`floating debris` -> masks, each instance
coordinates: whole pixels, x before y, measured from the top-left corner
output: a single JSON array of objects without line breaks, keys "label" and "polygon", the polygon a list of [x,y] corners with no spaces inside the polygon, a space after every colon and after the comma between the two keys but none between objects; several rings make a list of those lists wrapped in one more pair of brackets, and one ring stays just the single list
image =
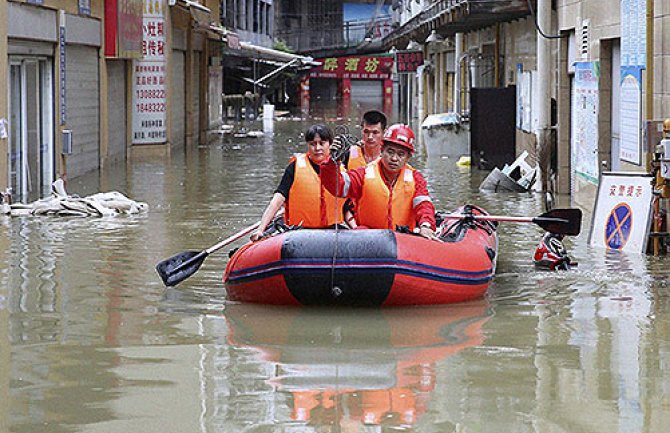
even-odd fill
[{"label": "floating debris", "polygon": [[136,214],[148,211],[148,203],[133,201],[117,191],[94,194],[86,197],[81,197],[74,195],[68,195],[65,189],[63,179],[58,179],[52,185],[52,196],[28,204],[20,203],[9,204],[9,195],[5,194],[2,195],[3,202],[0,206],[0,211],[4,214],[15,216],[44,215],[95,217],[112,216],[122,214]]}]

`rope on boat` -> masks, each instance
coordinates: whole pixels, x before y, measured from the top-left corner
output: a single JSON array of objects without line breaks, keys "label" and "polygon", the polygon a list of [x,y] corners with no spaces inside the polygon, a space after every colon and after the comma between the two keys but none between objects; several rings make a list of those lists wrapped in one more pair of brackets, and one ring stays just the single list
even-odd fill
[{"label": "rope on boat", "polygon": [[335,297],[339,297],[342,293],[342,291],[339,287],[335,285],[335,269],[337,257],[339,240],[339,224],[337,221],[338,209],[339,177],[339,160],[357,141],[355,137],[349,133],[349,128],[345,125],[337,125],[334,130],[336,138],[338,135],[343,142],[342,148],[335,154],[331,154],[331,158],[336,162],[336,188],[334,212],[335,212],[335,240],[332,263],[331,264],[331,291]]}]

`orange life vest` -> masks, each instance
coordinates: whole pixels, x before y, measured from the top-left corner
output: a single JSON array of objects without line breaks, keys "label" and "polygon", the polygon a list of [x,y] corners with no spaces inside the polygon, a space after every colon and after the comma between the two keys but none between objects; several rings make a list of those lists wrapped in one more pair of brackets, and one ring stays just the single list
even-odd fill
[{"label": "orange life vest", "polygon": [[371,228],[386,229],[394,229],[398,225],[407,225],[412,231],[416,225],[416,220],[413,208],[413,201],[415,190],[414,169],[406,165],[400,172],[391,192],[384,181],[381,173],[380,160],[366,166],[362,195],[357,202],[357,223]]},{"label": "orange life vest", "polygon": [[357,168],[366,166],[367,162],[364,156],[363,148],[359,145],[355,145],[350,148],[349,158],[347,166],[347,169],[351,170]]},{"label": "orange life vest", "polygon": [[288,199],[285,204],[286,209],[285,214],[287,225],[300,225],[307,228],[324,228],[343,221],[342,206],[345,200],[341,198],[337,200],[337,215],[335,214],[336,200],[321,184],[319,176],[314,169],[305,154],[296,154],[290,161],[295,161],[295,169],[293,182],[290,190]]}]

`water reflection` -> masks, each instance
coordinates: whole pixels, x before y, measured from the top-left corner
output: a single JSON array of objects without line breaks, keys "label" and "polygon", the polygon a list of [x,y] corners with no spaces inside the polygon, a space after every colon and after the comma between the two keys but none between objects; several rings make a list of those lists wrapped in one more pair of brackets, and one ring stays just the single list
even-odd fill
[{"label": "water reflection", "polygon": [[[228,304],[220,277],[228,259],[225,250],[208,258],[198,273],[176,288],[165,289],[152,268],[160,260],[187,249],[202,250],[257,220],[276,186],[291,153],[304,150],[302,134],[309,122],[275,121],[270,136],[240,140],[226,137],[208,146],[175,151],[168,157],[147,157],[69,182],[68,191],[82,195],[113,189],[151,205],[147,215],[106,219],[0,218],[0,432],[91,432],[164,431],[187,432],[356,431],[413,430],[432,433],[482,431],[529,432],[665,432],[670,422],[670,269],[668,259],[594,249],[587,246],[589,216],[585,214],[583,234],[565,242],[580,266],[566,273],[535,270],[531,256],[543,232],[532,224],[501,224],[498,268],[488,299],[477,303],[433,308],[368,310],[294,310]],[[477,191],[483,173],[456,168],[452,158],[432,158],[421,143],[413,163],[427,176],[437,208],[449,210],[471,201],[498,215],[538,215],[544,211],[538,194],[485,194]]]},{"label": "water reflection", "polygon": [[[277,428],[273,431],[318,431],[365,432],[412,430],[429,407],[436,384],[436,364],[445,358],[484,343],[482,328],[491,316],[489,303],[482,301],[451,306],[403,309],[334,311],[318,309],[272,308],[250,305],[228,305],[224,312],[229,329],[229,341],[234,351],[247,353],[243,363],[232,363],[247,373],[233,372],[234,377],[247,376],[246,384],[253,383],[251,370],[258,372],[255,380],[262,381],[266,387],[263,397],[257,391],[247,389],[231,390],[232,400],[227,403],[232,412],[245,414],[241,419],[227,412],[228,421],[240,426],[250,422],[255,425],[273,422]],[[258,408],[259,401],[272,401],[272,407]]]}]

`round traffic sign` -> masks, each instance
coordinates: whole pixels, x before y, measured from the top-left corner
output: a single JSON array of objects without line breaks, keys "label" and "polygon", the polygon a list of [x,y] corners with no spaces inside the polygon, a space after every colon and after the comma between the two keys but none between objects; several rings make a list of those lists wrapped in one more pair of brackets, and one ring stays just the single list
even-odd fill
[{"label": "round traffic sign", "polygon": [[620,203],[614,207],[609,216],[605,228],[605,243],[608,248],[617,250],[621,250],[626,244],[631,234],[633,217],[631,208],[625,203]]}]

